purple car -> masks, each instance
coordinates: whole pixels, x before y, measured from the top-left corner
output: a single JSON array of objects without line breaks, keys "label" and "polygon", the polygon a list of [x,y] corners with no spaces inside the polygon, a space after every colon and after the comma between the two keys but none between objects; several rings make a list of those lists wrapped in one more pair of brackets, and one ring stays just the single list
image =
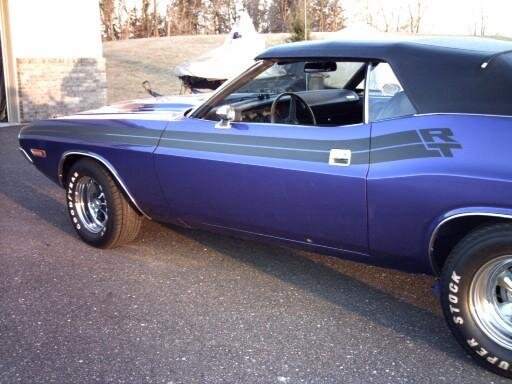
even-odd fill
[{"label": "purple car", "polygon": [[134,241],[145,218],[157,221],[266,240],[362,262],[439,276],[442,306],[448,324],[459,343],[485,368],[512,378],[512,43],[485,39],[463,38],[427,38],[405,41],[325,41],[285,45],[269,49],[257,57],[254,65],[236,78],[227,82],[211,95],[143,100],[117,105],[62,118],[36,122],[23,128],[19,134],[20,151],[43,173],[63,187],[71,224],[86,243],[104,249]]}]

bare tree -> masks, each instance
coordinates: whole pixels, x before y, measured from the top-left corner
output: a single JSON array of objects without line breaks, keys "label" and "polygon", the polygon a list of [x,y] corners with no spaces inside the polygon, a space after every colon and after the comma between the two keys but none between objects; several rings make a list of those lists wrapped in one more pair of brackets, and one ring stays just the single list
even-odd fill
[{"label": "bare tree", "polygon": [[171,36],[172,26],[172,20],[173,14],[172,10],[173,10],[171,3],[168,3],[166,7],[165,23],[166,31],[166,36]]},{"label": "bare tree", "polygon": [[207,29],[210,33],[219,34],[228,32],[231,24],[231,15],[233,10],[231,8],[232,5],[230,0],[210,0],[210,6],[204,11],[208,14],[210,21],[210,25]]},{"label": "bare tree", "polygon": [[251,17],[254,23],[255,28],[259,31],[263,31],[268,23],[266,23],[267,12],[265,0],[243,0],[243,6],[247,11]]},{"label": "bare tree", "polygon": [[[241,10],[246,9],[252,18],[258,31],[285,32],[289,30],[299,12],[303,12],[304,0],[140,0],[128,10],[127,5],[132,2],[127,0],[100,0],[101,19],[103,26],[103,38],[107,40],[150,37],[204,33],[227,33]],[[334,31],[343,27],[345,22],[342,0],[308,0],[308,22],[315,31]]]},{"label": "bare tree", "polygon": [[126,6],[125,0],[119,0],[116,9],[117,29],[119,32],[119,39],[127,39],[130,37],[129,16],[129,12]]},{"label": "bare tree", "polygon": [[485,36],[487,32],[487,24],[488,18],[484,8],[482,7],[477,14],[474,15],[473,23],[470,25],[469,29],[469,33],[470,33],[474,36]]},{"label": "bare tree", "polygon": [[204,12],[204,5],[202,0],[176,0],[174,4],[175,4],[175,27],[177,34],[192,34],[200,32],[199,17],[199,13]]},{"label": "bare tree", "polygon": [[158,7],[157,0],[153,0],[153,4],[152,21],[152,35],[155,37],[159,37],[159,20]]},{"label": "bare tree", "polygon": [[326,30],[329,31],[337,31],[342,28],[345,27],[346,19],[345,15],[345,11],[340,0],[331,0],[329,4],[328,3]]},{"label": "bare tree", "polygon": [[326,14],[328,11],[328,6],[329,0],[310,0],[309,5],[308,14],[311,16],[309,17],[312,21],[312,28],[316,31],[326,31]]},{"label": "bare tree", "polygon": [[409,28],[409,32],[415,34],[419,33],[421,25],[424,9],[423,0],[416,0],[414,4],[408,4],[409,18],[408,22]]},{"label": "bare tree", "polygon": [[114,40],[116,37],[116,29],[114,24],[115,4],[115,0],[100,0],[99,4],[100,8],[100,14],[103,27],[103,36],[105,40]]},{"label": "bare tree", "polygon": [[371,13],[370,7],[369,0],[366,0],[363,7],[362,12],[365,18],[365,20],[368,25],[375,26],[374,15],[372,11]]},{"label": "bare tree", "polygon": [[269,16],[268,20],[269,24],[269,28],[271,32],[286,32],[288,29],[288,25],[293,21],[292,14],[292,5],[294,4],[298,6],[299,1],[289,0],[272,0],[270,4],[269,11]]},{"label": "bare tree", "polygon": [[366,23],[371,26],[380,30],[387,32],[391,30],[394,24],[395,19],[394,12],[391,7],[384,7],[380,1],[374,1],[366,0],[362,11],[365,18]]}]

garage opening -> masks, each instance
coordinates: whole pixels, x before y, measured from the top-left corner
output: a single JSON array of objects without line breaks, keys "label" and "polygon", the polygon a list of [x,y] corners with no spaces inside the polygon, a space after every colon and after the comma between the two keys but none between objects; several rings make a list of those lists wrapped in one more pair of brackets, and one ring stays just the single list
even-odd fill
[{"label": "garage opening", "polygon": [[3,54],[2,52],[1,35],[0,38],[0,122],[6,122],[8,121],[7,110],[6,91],[5,87],[4,66]]}]

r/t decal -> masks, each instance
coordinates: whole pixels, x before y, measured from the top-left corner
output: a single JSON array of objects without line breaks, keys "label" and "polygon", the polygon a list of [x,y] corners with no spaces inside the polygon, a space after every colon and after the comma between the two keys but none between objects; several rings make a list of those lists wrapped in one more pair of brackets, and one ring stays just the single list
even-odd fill
[{"label": "r/t decal", "polygon": [[437,151],[443,157],[453,157],[452,149],[462,149],[462,146],[454,139],[454,135],[451,129],[447,128],[436,128],[434,129],[420,129],[419,133],[427,149],[433,151]]}]

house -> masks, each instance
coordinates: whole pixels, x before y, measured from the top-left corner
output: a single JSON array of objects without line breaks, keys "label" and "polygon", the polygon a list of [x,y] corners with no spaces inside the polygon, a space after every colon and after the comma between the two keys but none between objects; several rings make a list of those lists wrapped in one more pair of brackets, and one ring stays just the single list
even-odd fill
[{"label": "house", "polygon": [[0,0],[0,34],[1,50],[0,54],[2,67],[0,73],[0,119],[11,122],[23,122],[90,109],[106,104],[106,83],[105,62],[102,51],[100,14],[98,2],[93,0]]}]

